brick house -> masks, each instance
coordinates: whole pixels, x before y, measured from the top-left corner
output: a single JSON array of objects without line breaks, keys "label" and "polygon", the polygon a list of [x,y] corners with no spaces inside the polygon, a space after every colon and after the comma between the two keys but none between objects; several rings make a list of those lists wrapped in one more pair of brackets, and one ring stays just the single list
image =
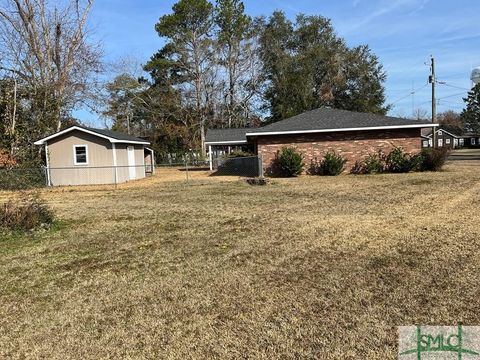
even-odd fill
[{"label": "brick house", "polygon": [[360,161],[370,154],[381,152],[388,153],[396,147],[401,147],[406,152],[412,154],[417,153],[421,150],[422,142],[421,129],[439,126],[429,122],[390,117],[376,114],[362,113],[326,108],[320,108],[277,122],[259,128],[211,130],[207,133],[206,144],[209,148],[210,157],[215,153],[215,149],[219,147],[241,146],[262,157],[264,170],[267,175],[272,173],[274,161],[281,149],[286,146],[295,148],[303,154],[305,163],[307,168],[313,162],[322,158],[327,152],[332,151],[342,156],[347,160],[346,171],[350,170],[354,165],[356,161]]}]

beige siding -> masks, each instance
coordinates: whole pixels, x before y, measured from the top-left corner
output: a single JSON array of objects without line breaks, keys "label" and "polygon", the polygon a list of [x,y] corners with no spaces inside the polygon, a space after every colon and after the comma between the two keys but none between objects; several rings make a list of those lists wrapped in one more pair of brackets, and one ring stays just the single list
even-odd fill
[{"label": "beige siding", "polygon": [[118,178],[119,182],[125,182],[130,180],[128,158],[128,154],[127,147],[130,146],[134,147],[135,157],[135,175],[136,179],[140,179],[145,177],[144,164],[144,149],[143,145],[117,144],[116,143],[117,154]]},{"label": "beige siding", "polygon": [[[53,139],[48,142],[49,165],[50,171],[50,178],[52,186],[69,185],[109,184],[115,182],[120,183],[130,180],[128,165],[127,144],[116,144],[117,166],[122,167],[117,169],[117,173],[115,173],[113,159],[113,149],[112,145],[108,140],[76,130]],[[140,166],[144,164],[144,154],[143,145],[130,145],[135,147],[135,170],[136,180],[145,177],[144,167]],[[74,165],[74,145],[87,145],[87,165]]]}]

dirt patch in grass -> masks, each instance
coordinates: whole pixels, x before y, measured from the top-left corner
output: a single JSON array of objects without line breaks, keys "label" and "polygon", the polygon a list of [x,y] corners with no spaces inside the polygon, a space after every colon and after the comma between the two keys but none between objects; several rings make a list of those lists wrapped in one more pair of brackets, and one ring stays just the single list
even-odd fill
[{"label": "dirt patch in grass", "polygon": [[480,272],[480,174],[475,167],[449,164],[445,172],[327,178],[303,176],[293,180],[280,178],[267,187],[253,187],[241,181],[227,182],[200,176],[187,186],[181,181],[158,181],[154,178],[113,189],[91,188],[44,190],[42,194],[60,218],[72,223],[53,232],[42,234],[27,246],[28,238],[11,239],[0,244],[9,248],[0,254],[0,358],[92,359],[103,358],[232,358],[397,359],[397,326],[416,324],[480,324],[480,290],[478,283]]}]

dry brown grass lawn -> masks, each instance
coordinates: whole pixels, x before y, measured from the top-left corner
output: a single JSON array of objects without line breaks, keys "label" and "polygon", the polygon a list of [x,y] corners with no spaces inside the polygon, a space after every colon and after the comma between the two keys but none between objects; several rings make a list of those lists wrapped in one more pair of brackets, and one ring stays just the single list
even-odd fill
[{"label": "dry brown grass lawn", "polygon": [[[189,183],[151,180],[117,188],[83,188],[43,190],[42,195],[54,208],[63,225],[47,233],[4,236],[0,243],[0,358],[89,359],[170,359],[243,358],[396,359],[397,326],[416,324],[480,324],[480,166],[463,166],[456,162],[440,173],[366,176],[312,177],[275,181],[267,187],[252,187],[240,181],[228,182],[197,178]],[[4,192],[3,198],[15,195]]]}]

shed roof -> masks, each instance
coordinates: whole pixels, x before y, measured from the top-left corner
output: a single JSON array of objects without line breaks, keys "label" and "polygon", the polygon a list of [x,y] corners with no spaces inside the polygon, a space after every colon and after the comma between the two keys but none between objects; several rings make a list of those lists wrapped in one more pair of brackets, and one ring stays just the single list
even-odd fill
[{"label": "shed roof", "polygon": [[62,135],[72,131],[76,130],[91,134],[108,140],[112,143],[142,144],[147,145],[151,144],[149,142],[143,139],[130,135],[114,131],[103,129],[98,129],[79,125],[75,125],[68,128],[58,132],[39,140],[35,142],[35,145],[40,145],[44,144],[48,141]]}]

